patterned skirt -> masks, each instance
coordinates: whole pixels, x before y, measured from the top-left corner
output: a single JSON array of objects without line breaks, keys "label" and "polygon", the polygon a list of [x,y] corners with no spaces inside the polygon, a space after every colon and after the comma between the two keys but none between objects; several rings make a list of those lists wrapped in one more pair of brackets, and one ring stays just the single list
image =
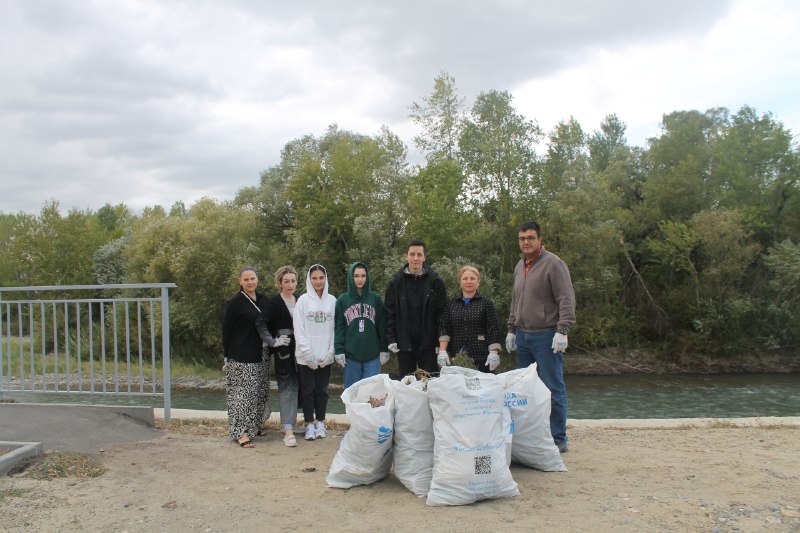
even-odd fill
[{"label": "patterned skirt", "polygon": [[238,440],[243,433],[248,433],[251,437],[256,435],[260,429],[262,420],[269,417],[269,359],[259,363],[243,363],[230,359],[227,363],[227,401],[229,432],[231,439]]}]

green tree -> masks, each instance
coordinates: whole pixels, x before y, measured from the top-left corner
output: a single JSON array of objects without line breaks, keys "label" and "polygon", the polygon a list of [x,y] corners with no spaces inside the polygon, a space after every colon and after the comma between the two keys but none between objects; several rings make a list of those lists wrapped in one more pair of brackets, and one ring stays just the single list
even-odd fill
[{"label": "green tree", "polygon": [[553,132],[549,135],[547,153],[543,163],[541,175],[535,188],[537,211],[545,212],[555,197],[561,192],[575,189],[588,179],[589,165],[586,144],[586,137],[579,123],[572,116],[569,121],[557,124]]},{"label": "green tree", "polygon": [[800,340],[800,244],[792,242],[789,238],[769,249],[763,260],[769,272],[768,292],[764,301],[766,311],[764,318],[759,325],[759,338],[769,347],[796,347]]},{"label": "green tree", "polygon": [[462,246],[468,228],[473,228],[479,220],[471,213],[464,209],[465,204],[463,190],[465,178],[459,165],[455,160],[445,160],[431,162],[414,177],[409,188],[408,195],[409,206],[416,206],[407,223],[407,234],[409,238],[421,239],[425,242],[430,256],[441,257],[448,255]]},{"label": "green tree", "polygon": [[640,207],[639,214],[652,228],[663,220],[687,221],[695,213],[712,206],[715,190],[710,178],[711,160],[711,141],[718,133],[723,121],[720,110],[709,110],[704,114],[697,111],[675,112],[664,116],[662,124],[663,132],[660,137],[650,139],[648,154],[652,170],[642,186],[644,200]]},{"label": "green tree", "polygon": [[635,325],[635,310],[620,304],[624,283],[620,266],[623,254],[620,221],[617,217],[621,210],[622,201],[619,193],[610,189],[606,181],[602,179],[585,180],[580,187],[560,192],[554,199],[545,217],[541,220],[543,241],[546,248],[560,256],[569,267],[580,315],[575,331],[570,333],[576,347],[587,348],[596,348],[614,345],[632,345],[638,337],[638,329]]},{"label": "green tree", "polygon": [[407,149],[400,138],[385,127],[376,135],[371,137],[340,130],[334,124],[319,138],[307,134],[286,144],[282,150],[280,163],[262,172],[260,186],[241,189],[237,195],[236,204],[245,209],[253,209],[259,213],[261,230],[256,240],[266,259],[275,264],[294,264],[301,268],[322,260],[331,274],[332,288],[339,289],[345,285],[345,265],[364,248],[354,227],[361,216],[370,221],[365,228],[370,232],[375,229],[389,246],[394,246],[405,227],[406,194],[408,177],[406,158]]},{"label": "green tree", "polygon": [[434,87],[430,95],[422,98],[422,103],[413,103],[410,107],[410,118],[423,129],[423,134],[414,137],[414,142],[419,149],[426,153],[427,160],[431,162],[441,159],[455,159],[458,154],[458,140],[462,131],[465,117],[464,110],[464,99],[458,97],[454,78],[445,71],[441,71],[434,79]]},{"label": "green tree", "polygon": [[588,140],[588,146],[592,170],[596,172],[601,172],[606,170],[611,163],[615,155],[615,152],[628,150],[625,134],[627,127],[616,114],[612,114],[605,117],[600,126],[600,130],[594,132]]},{"label": "green tree", "polygon": [[171,338],[175,346],[174,353],[179,357],[217,363],[220,351],[220,323],[224,302],[237,290],[238,270],[245,265],[253,265],[260,273],[263,282],[270,286],[270,274],[274,266],[258,262],[259,250],[254,244],[254,238],[258,230],[258,213],[238,208],[232,204],[205,198],[197,202],[182,215],[165,217],[159,214],[144,217],[135,224],[130,243],[125,249],[128,282],[174,282],[178,286],[171,295]]},{"label": "green tree", "polygon": [[22,285],[57,285],[92,284],[93,256],[96,249],[107,242],[110,238],[109,234],[101,224],[97,217],[90,212],[73,209],[65,216],[60,215],[58,202],[53,201],[45,204],[38,216],[32,218],[22,217],[14,230],[15,236],[7,242],[7,252],[14,265],[13,277]]},{"label": "green tree", "polygon": [[7,286],[19,286],[24,285],[27,278],[25,270],[20,262],[23,258],[17,255],[21,247],[20,240],[24,235],[32,233],[32,228],[36,222],[34,215],[20,212],[15,214],[6,214],[0,213],[0,284]]},{"label": "green tree", "polygon": [[111,238],[117,238],[121,236],[131,223],[134,217],[130,210],[125,204],[121,203],[114,206],[106,202],[101,208],[96,211],[95,215],[101,224],[108,233]]},{"label": "green tree", "polygon": [[511,270],[517,250],[508,246],[512,239],[514,227],[519,223],[515,216],[517,199],[531,192],[531,176],[536,160],[534,146],[542,136],[541,131],[537,125],[516,112],[512,105],[512,96],[509,92],[489,91],[480,94],[475,101],[459,142],[462,160],[467,178],[467,193],[477,215],[497,227],[497,234],[485,252],[498,254],[501,258],[503,271]]},{"label": "green tree", "polygon": [[745,106],[731,118],[721,134],[713,140],[711,156],[711,178],[718,189],[717,200],[720,206],[740,210],[744,215],[747,226],[757,232],[763,245],[771,245],[795,232],[785,233],[783,221],[787,219],[798,221],[797,215],[786,209],[798,195],[798,175],[797,152],[792,149],[792,134],[778,122],[769,113],[759,116],[753,108]]}]

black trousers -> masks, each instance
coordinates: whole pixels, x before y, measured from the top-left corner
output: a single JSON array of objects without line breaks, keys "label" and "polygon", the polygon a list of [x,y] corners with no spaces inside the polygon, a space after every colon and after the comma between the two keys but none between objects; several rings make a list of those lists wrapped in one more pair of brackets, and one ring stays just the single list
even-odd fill
[{"label": "black trousers", "polygon": [[438,373],[439,371],[435,349],[425,350],[399,351],[398,358],[399,369],[401,377],[414,373],[419,368],[431,374]]},{"label": "black trousers", "polygon": [[324,421],[326,417],[326,413],[329,396],[328,389],[331,372],[331,365],[313,370],[305,365],[299,365],[297,367],[300,379],[300,400],[302,407],[305,422]]}]

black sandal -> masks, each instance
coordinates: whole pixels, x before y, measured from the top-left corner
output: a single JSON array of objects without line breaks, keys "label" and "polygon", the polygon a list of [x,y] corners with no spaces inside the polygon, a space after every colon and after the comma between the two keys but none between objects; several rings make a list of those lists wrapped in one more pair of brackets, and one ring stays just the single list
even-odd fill
[{"label": "black sandal", "polygon": [[247,440],[243,442],[239,442],[240,447],[245,448],[254,448],[254,445],[250,439]]}]

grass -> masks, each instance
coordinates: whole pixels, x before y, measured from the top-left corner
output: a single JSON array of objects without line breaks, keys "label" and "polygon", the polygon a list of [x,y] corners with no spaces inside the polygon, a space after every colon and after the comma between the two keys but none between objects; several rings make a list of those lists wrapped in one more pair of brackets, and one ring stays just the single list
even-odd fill
[{"label": "grass", "polygon": [[20,468],[24,470],[24,477],[41,480],[70,477],[79,478],[93,478],[102,475],[105,471],[105,467],[88,455],[69,452],[53,452],[32,459],[24,463]]},{"label": "grass", "polygon": [[[228,435],[228,423],[226,419],[215,419],[201,418],[199,419],[176,419],[168,423],[161,419],[156,419],[156,427],[171,432],[195,435]],[[325,425],[332,431],[344,431],[349,429],[349,424],[340,423],[328,420]],[[269,430],[282,431],[281,424],[277,421],[270,420],[262,424],[262,428]]]},{"label": "grass", "polygon": [[155,424],[157,428],[172,432],[178,433],[198,435],[223,435],[227,434],[228,428],[228,423],[226,419],[175,419],[169,422],[160,419],[156,419]]},{"label": "grass", "polygon": [[[52,351],[42,356],[41,351],[34,350],[33,359],[33,368],[31,368],[30,343],[29,338],[11,337],[3,337],[3,374],[19,377],[21,371],[23,379],[30,378],[31,372],[39,378],[43,375],[54,375],[57,369],[60,376],[66,375],[67,357],[63,346],[59,348],[58,358]],[[170,362],[170,378],[191,378],[212,379],[221,378],[223,374],[219,367],[211,368],[196,361],[188,362],[172,358]],[[102,353],[96,351],[91,362],[85,348],[80,361],[72,350],[69,357],[70,374],[74,376],[80,373],[85,381],[94,372],[95,379],[101,379],[103,368]],[[127,356],[124,351],[118,351],[116,365],[120,376],[127,376],[128,369]],[[106,376],[114,376],[114,348],[106,350],[105,363]],[[142,374],[147,381],[154,375],[154,369],[150,358],[143,355]],[[139,374],[138,352],[132,352],[130,356],[130,370],[133,378],[138,378]],[[155,374],[157,379],[163,379],[163,370],[160,361],[156,361]],[[22,358],[20,359],[20,345],[22,349]]]},{"label": "grass", "polygon": [[6,498],[11,497],[22,497],[33,490],[32,488],[24,489],[16,489],[12,488],[8,489],[0,490],[0,503]]},{"label": "grass", "polygon": [[474,361],[466,352],[460,351],[455,354],[451,361],[451,365],[472,369],[477,369]]}]

